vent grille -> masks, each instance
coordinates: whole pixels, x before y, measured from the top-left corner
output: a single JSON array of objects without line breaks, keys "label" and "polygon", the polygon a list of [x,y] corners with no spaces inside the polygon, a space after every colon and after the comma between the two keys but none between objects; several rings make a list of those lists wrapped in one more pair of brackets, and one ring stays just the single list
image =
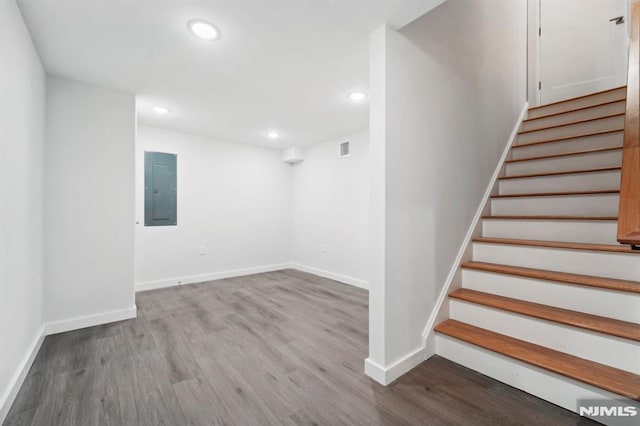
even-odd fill
[{"label": "vent grille", "polygon": [[349,156],[350,154],[350,143],[351,142],[347,141],[339,144],[339,156],[342,157]]}]

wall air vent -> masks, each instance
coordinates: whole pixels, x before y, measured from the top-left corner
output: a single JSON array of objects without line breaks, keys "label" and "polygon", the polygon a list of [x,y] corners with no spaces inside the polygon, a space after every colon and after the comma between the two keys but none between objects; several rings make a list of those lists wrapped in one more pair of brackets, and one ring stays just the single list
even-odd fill
[{"label": "wall air vent", "polygon": [[350,143],[351,142],[347,141],[339,144],[339,156],[341,157],[345,157],[350,155]]}]

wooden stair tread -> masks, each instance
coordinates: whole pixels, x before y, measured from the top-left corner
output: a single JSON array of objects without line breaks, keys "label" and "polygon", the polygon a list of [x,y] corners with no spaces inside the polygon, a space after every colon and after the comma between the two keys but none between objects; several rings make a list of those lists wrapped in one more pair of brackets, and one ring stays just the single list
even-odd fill
[{"label": "wooden stair tread", "polygon": [[514,239],[501,238],[477,237],[472,240],[478,243],[503,244],[553,248],[595,251],[614,252],[628,254],[636,254],[640,255],[640,251],[636,250],[633,250],[629,247],[621,245],[592,244],[588,243],[563,242],[551,241]]},{"label": "wooden stair tread", "polygon": [[529,108],[528,111],[532,111],[551,106],[586,98],[599,95],[605,93],[622,89],[627,87],[627,85],[623,85],[618,87],[617,87],[596,92],[568,99],[557,101],[543,105],[538,106]]},{"label": "wooden stair tread", "polygon": [[618,147],[598,148],[586,150],[568,152],[566,153],[555,154],[518,159],[506,160],[505,163],[516,163],[530,161],[534,161],[551,159],[564,157],[571,156],[575,156],[606,152],[615,151],[622,151],[622,146]]},{"label": "wooden stair tread", "polygon": [[580,221],[617,221],[619,217],[615,216],[561,216],[547,215],[549,216],[541,215],[488,215],[486,216],[482,216],[482,219],[493,220],[557,220]]},{"label": "wooden stair tread", "polygon": [[577,120],[567,123],[552,125],[536,129],[527,130],[523,130],[518,132],[519,135],[527,134],[535,132],[543,131],[561,127],[563,127],[595,121],[600,120],[616,117],[620,117],[625,116],[625,112],[621,113],[611,114],[592,118]]},{"label": "wooden stair tread", "polygon": [[515,194],[495,195],[490,198],[515,198],[538,197],[565,196],[576,196],[591,195],[614,194],[619,194],[620,190],[599,190],[597,191],[584,191],[562,192],[536,193],[523,193]]},{"label": "wooden stair tread", "polygon": [[635,341],[640,341],[640,324],[633,323],[555,307],[497,295],[463,288],[456,290],[449,294],[450,298],[461,300],[527,316],[605,334]]},{"label": "wooden stair tread", "polygon": [[[571,113],[588,109],[595,108],[612,104],[620,102],[625,102],[626,99],[621,99],[602,102],[597,104],[579,107],[575,108],[565,111],[557,112],[548,114],[537,117],[524,119],[523,122],[532,122],[541,119]],[[539,106],[535,108],[540,108]]]},{"label": "wooden stair tread", "polygon": [[640,376],[629,372],[584,359],[545,347],[497,333],[455,320],[446,320],[435,327],[436,331],[443,334],[526,363],[542,368],[561,375],[617,394],[635,400],[640,400]]},{"label": "wooden stair tread", "polygon": [[625,128],[620,128],[616,129],[602,131],[590,132],[582,134],[548,139],[540,141],[525,143],[521,143],[512,146],[512,149],[520,148],[549,143],[559,142],[587,137],[594,136],[604,135],[606,134],[623,132]]},{"label": "wooden stair tread", "polygon": [[537,269],[490,263],[470,261],[462,264],[462,268],[509,275],[552,281],[568,284],[578,285],[640,294],[640,282],[601,277]]},{"label": "wooden stair tread", "polygon": [[541,173],[533,174],[520,175],[510,176],[504,176],[499,178],[500,180],[517,179],[531,178],[549,176],[555,176],[575,174],[590,173],[595,173],[609,171],[617,171],[621,170],[621,167],[606,167],[602,168],[586,169],[572,171],[554,172]]}]

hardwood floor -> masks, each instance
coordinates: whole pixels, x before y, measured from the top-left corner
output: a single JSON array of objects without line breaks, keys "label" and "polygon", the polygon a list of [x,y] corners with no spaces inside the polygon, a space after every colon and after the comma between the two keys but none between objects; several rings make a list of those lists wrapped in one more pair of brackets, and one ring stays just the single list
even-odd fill
[{"label": "hardwood floor", "polygon": [[562,425],[593,424],[565,410],[440,358],[432,358],[388,387],[380,386],[363,374],[363,362],[368,352],[368,307],[366,291],[297,271],[288,270],[145,292],[137,294],[138,319],[59,334],[47,337],[4,424],[9,425],[205,425],[229,424],[242,425],[292,424],[413,425]]}]

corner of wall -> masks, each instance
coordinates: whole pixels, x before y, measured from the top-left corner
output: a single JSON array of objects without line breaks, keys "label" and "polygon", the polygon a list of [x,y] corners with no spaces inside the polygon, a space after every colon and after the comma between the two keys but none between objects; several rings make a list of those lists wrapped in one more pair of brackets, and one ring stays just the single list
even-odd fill
[{"label": "corner of wall", "polygon": [[292,262],[290,266],[293,270],[294,269],[312,274],[333,280],[346,284],[354,286],[362,289],[369,290],[369,282],[356,278],[331,272],[313,267],[294,262]]},{"label": "corner of wall", "polygon": [[386,172],[385,142],[386,126],[386,53],[387,38],[390,28],[385,24],[372,31],[369,37],[369,56],[370,60],[369,91],[369,140],[370,192],[369,255],[369,356],[365,363],[365,373],[382,384],[386,383],[384,368],[379,364],[384,364],[385,356],[385,336],[384,332],[385,310],[385,284],[384,280],[385,272],[385,208],[386,186],[385,176]]},{"label": "corner of wall", "polygon": [[398,360],[387,367],[382,367],[370,358],[365,359],[365,374],[384,386],[388,385],[427,359],[427,347],[421,346],[404,357]]}]

